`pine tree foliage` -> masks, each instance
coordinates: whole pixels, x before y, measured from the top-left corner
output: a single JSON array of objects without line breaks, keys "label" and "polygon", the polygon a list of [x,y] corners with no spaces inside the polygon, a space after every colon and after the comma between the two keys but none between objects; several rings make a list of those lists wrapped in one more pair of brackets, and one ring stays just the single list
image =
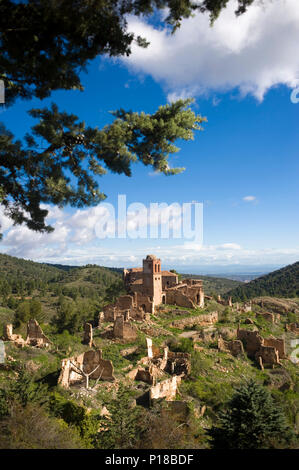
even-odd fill
[{"label": "pine tree foliage", "polygon": [[226,411],[220,413],[218,426],[213,426],[209,433],[212,438],[214,448],[245,449],[271,448],[291,440],[292,436],[292,432],[288,426],[284,415],[281,409],[274,401],[270,393],[267,389],[251,380],[239,386],[228,405]]},{"label": "pine tree foliage", "polygon": [[108,418],[103,418],[102,426],[105,428],[105,432],[100,433],[98,441],[96,445],[99,448],[114,449],[119,449],[134,448],[134,443],[138,441],[139,433],[142,432],[141,426],[141,411],[138,406],[133,407],[130,392],[123,384],[120,384],[115,398],[110,400],[110,402],[107,406],[110,414]]},{"label": "pine tree foliage", "polygon": [[[23,142],[16,140],[11,132],[0,124],[0,203],[15,224],[25,224],[32,230],[48,232],[53,230],[45,221],[48,212],[41,203],[53,203],[62,207],[68,204],[78,207],[97,204],[106,197],[98,188],[98,178],[108,170],[131,176],[131,163],[138,161],[168,175],[178,173],[182,168],[169,168],[168,155],[178,150],[173,143],[178,139],[190,140],[194,130],[200,129],[203,118],[194,114],[189,107],[190,101],[179,101],[173,104],[160,107],[158,111],[152,115],[121,110],[115,112],[115,121],[101,130],[88,127],[74,115],[59,111],[55,104],[49,109],[34,109],[29,113],[40,121],[25,138]],[[13,104],[16,99],[46,98],[55,90],[84,90],[79,75],[86,68],[90,61],[103,54],[113,57],[130,55],[132,44],[136,43],[141,47],[148,47],[147,40],[128,31],[127,15],[150,16],[156,11],[168,9],[168,16],[161,22],[176,30],[183,18],[187,18],[197,11],[210,13],[211,23],[218,17],[222,9],[226,7],[228,0],[204,0],[196,3],[191,0],[174,1],[168,0],[31,0],[22,1],[0,0],[0,78],[5,84],[6,107]],[[244,13],[254,0],[238,0],[237,15]],[[41,149],[37,143],[41,136],[45,145]]]},{"label": "pine tree foliage", "polygon": [[[107,196],[99,190],[98,178],[109,170],[115,173],[132,176],[131,164],[138,161],[167,175],[175,174],[183,170],[182,168],[169,168],[168,155],[179,150],[173,143],[178,139],[188,140],[193,138],[193,131],[201,129],[202,117],[196,114],[189,108],[190,100],[179,100],[178,102],[162,106],[152,115],[142,113],[126,112],[122,110],[113,113],[116,117],[115,121],[101,130],[87,126],[74,115],[59,111],[54,103],[50,109],[35,109],[30,111],[30,115],[40,120],[32,129],[32,133],[26,135],[24,143],[14,139],[13,135],[2,126],[0,137],[0,185],[3,190],[2,203],[7,213],[16,224],[25,223],[30,229],[49,232],[53,229],[44,222],[48,212],[40,203],[54,203],[61,207],[67,204],[78,207],[96,205]],[[41,149],[38,143],[41,138],[44,143]]]},{"label": "pine tree foliage", "polygon": [[[215,21],[230,0],[203,0],[196,2],[189,0],[174,1],[170,0],[25,0],[17,2],[13,0],[0,0],[0,48],[3,52],[0,58],[0,79],[5,81],[7,105],[11,103],[18,97],[30,99],[31,97],[45,98],[55,89],[83,89],[79,76],[80,71],[85,68],[90,61],[101,54],[107,54],[112,57],[130,55],[132,44],[136,43],[141,47],[147,47],[148,43],[146,39],[136,35],[128,30],[127,15],[142,16],[149,16],[158,10],[167,9],[168,15],[163,22],[175,29],[179,26],[183,18],[187,18],[197,11],[210,13],[211,22]],[[255,0],[238,0],[237,15],[242,14]]]}]

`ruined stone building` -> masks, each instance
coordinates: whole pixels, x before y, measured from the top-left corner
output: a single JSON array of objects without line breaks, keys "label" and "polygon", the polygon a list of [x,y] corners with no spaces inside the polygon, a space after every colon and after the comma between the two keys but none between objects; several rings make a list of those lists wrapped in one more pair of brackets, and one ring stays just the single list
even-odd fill
[{"label": "ruined stone building", "polygon": [[258,330],[248,330],[238,328],[237,333],[237,338],[242,341],[245,350],[248,356],[254,358],[259,364],[262,369],[264,368],[264,363],[272,366],[277,365],[281,365],[280,359],[284,359],[287,358],[284,339],[276,338],[272,336],[268,338],[264,338],[260,335]]},{"label": "ruined stone building", "polygon": [[[203,308],[204,304],[204,294],[201,280],[193,279],[188,279],[178,282],[178,275],[169,271],[161,271],[161,260],[154,255],[148,255],[143,261],[143,268],[137,268],[125,269],[123,275],[125,285],[129,296],[131,296],[131,306],[126,308],[137,308],[141,309],[145,312],[154,313],[156,307],[162,304],[171,304],[184,307],[193,308],[198,307]],[[118,302],[128,301],[128,299],[123,299],[120,297]]]},{"label": "ruined stone building", "polygon": [[9,341],[13,342],[16,346],[21,348],[27,345],[33,346],[41,348],[50,346],[51,342],[50,339],[45,336],[38,322],[34,319],[30,319],[27,324],[27,337],[25,341],[21,335],[13,333],[13,324],[5,324],[3,331],[3,341]]}]

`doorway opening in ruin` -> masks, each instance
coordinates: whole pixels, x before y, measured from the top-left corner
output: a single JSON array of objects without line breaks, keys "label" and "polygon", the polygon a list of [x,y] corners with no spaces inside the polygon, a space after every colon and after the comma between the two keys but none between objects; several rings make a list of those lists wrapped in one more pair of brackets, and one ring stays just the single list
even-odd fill
[{"label": "doorway opening in ruin", "polygon": [[199,304],[200,300],[200,296],[201,295],[197,294],[196,297],[197,304]]},{"label": "doorway opening in ruin", "polygon": [[166,304],[166,297],[164,294],[162,297],[162,303],[165,304]]},{"label": "doorway opening in ruin", "polygon": [[144,312],[146,312],[146,308],[145,304],[142,304],[141,307]]}]

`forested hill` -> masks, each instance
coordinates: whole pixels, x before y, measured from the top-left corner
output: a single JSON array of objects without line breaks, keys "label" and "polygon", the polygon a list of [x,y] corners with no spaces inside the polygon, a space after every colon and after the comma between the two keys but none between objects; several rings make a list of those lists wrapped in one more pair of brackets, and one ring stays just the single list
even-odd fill
[{"label": "forested hill", "polygon": [[71,266],[67,266],[67,270],[63,265],[53,265],[35,262],[14,257],[4,254],[0,254],[0,295],[6,296],[11,294],[30,295],[35,291],[46,291],[51,287],[60,285],[66,287],[75,289],[80,286],[83,287],[96,288],[103,293],[107,287],[120,278],[120,272],[116,269],[111,269],[94,265],[89,265],[81,267]]},{"label": "forested hill", "polygon": [[263,296],[282,297],[286,298],[299,297],[299,262],[297,262],[258,278],[246,284],[243,284],[227,293],[227,296],[231,295],[234,301],[242,301],[256,297]]},{"label": "forested hill", "polygon": [[4,254],[0,254],[0,278],[7,280],[12,277],[17,278],[21,281],[32,279],[38,279],[41,281],[59,280],[63,276],[63,272],[55,266],[48,265],[43,263],[39,263],[11,256]]}]

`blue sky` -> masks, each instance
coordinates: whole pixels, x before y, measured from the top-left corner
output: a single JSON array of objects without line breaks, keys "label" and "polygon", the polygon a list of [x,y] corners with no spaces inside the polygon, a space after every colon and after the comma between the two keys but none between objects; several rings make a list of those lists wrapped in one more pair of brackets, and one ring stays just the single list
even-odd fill
[{"label": "blue sky", "polygon": [[[102,210],[66,208],[62,211],[52,207],[52,222],[56,228],[54,234],[43,235],[30,232],[24,227],[12,227],[3,214],[2,223],[5,235],[0,248],[2,252],[39,261],[85,264],[91,262],[111,266],[126,266],[139,265],[144,255],[152,252],[160,256],[167,267],[190,266],[190,270],[201,267],[244,265],[258,267],[265,265],[281,266],[297,261],[299,257],[298,179],[299,167],[298,153],[299,143],[299,105],[291,102],[290,95],[299,78],[299,61],[291,56],[286,62],[285,51],[291,49],[294,41],[298,44],[299,29],[295,29],[290,36],[285,32],[287,45],[282,42],[281,58],[277,50],[274,58],[266,54],[272,31],[265,32],[265,25],[272,17],[262,17],[264,24],[256,24],[255,16],[247,18],[245,26],[236,25],[236,30],[231,28],[237,20],[227,12],[214,34],[223,51],[213,44],[213,39],[205,45],[207,56],[197,55],[199,37],[190,38],[186,31],[195,26],[206,37],[207,25],[202,18],[193,20],[172,43],[166,31],[147,25],[144,21],[132,22],[132,28],[153,40],[146,62],[134,48],[131,59],[122,61],[103,58],[93,61],[82,76],[85,92],[57,92],[42,103],[38,100],[17,103],[0,114],[0,119],[20,138],[34,122],[25,112],[30,108],[48,105],[52,101],[57,102],[60,108],[76,114],[89,125],[102,127],[113,119],[108,111],[123,108],[152,113],[161,105],[176,97],[195,96],[194,111],[208,118],[203,132],[196,132],[194,141],[177,143],[181,151],[170,159],[172,166],[186,166],[185,173],[169,177],[154,174],[151,168],[135,164],[132,178],[111,174],[101,177],[100,188],[108,197],[106,201],[116,206],[118,194],[127,194],[127,203],[140,202],[148,207],[151,202],[184,203],[195,200],[204,203],[203,247],[187,239],[152,240],[112,239],[100,240],[95,237],[94,225]],[[192,42],[190,58],[177,48],[185,41]],[[257,28],[256,60],[251,42],[252,28]],[[290,29],[288,10],[277,28]],[[232,30],[233,44],[227,44],[225,28],[229,26]],[[281,12],[272,6],[267,15],[281,16]],[[291,12],[295,2],[286,0]],[[209,46],[211,56],[217,50],[215,60],[209,58]],[[257,36],[259,26],[265,37]],[[277,73],[281,62],[284,74]],[[263,66],[259,62],[265,50]],[[236,58],[235,43],[239,44]],[[227,49],[233,57],[230,62]],[[222,61],[226,54],[228,64]],[[249,33],[244,36],[244,29]]]}]

